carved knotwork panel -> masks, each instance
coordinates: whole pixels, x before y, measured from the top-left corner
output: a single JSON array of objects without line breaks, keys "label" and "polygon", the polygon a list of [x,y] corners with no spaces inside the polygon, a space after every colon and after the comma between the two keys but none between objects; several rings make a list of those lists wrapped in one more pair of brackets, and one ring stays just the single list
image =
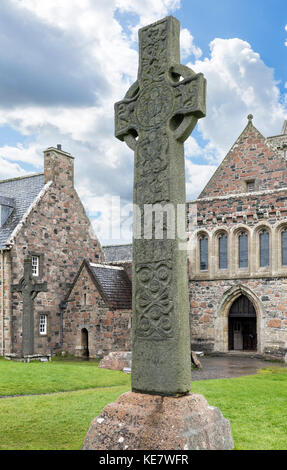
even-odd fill
[{"label": "carved knotwork panel", "polygon": [[143,84],[146,82],[155,82],[163,79],[168,65],[167,56],[167,23],[165,20],[158,23],[152,27],[143,28],[141,32],[140,54],[141,58],[141,70],[140,77]]},{"label": "carved knotwork panel", "polygon": [[137,147],[136,170],[136,203],[140,205],[143,204],[151,204],[165,201],[169,201],[170,196],[169,191],[169,172],[168,149],[169,147],[168,138],[165,132],[160,130],[155,130],[144,135],[139,141]]},{"label": "carved knotwork panel", "polygon": [[172,323],[173,302],[171,288],[170,289],[172,273],[171,268],[172,265],[171,260],[167,260],[153,263],[141,264],[136,265],[136,283],[137,287],[135,295],[136,321],[137,321],[136,330],[136,336],[139,337],[152,340],[164,340],[174,336],[174,331]]}]

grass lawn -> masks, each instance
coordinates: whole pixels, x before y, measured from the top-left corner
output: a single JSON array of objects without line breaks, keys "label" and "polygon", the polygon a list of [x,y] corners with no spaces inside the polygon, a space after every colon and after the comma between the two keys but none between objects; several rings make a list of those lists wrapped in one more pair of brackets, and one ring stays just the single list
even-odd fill
[{"label": "grass lawn", "polygon": [[75,450],[80,449],[91,422],[101,411],[106,404],[115,400],[121,394],[130,388],[117,386],[107,389],[89,390],[55,394],[47,396],[41,396],[0,399],[0,450]]},{"label": "grass lawn", "polygon": [[124,385],[130,386],[130,375],[117,371],[102,369],[98,368],[97,362],[89,361],[54,361],[43,363],[36,361],[28,363],[17,362],[0,359],[0,396],[48,393],[63,391],[68,391],[111,386]]},{"label": "grass lawn", "polygon": [[[0,360],[0,395],[35,393],[44,393],[63,390],[77,390],[64,393],[58,393],[51,395],[23,397],[0,399],[0,449],[68,450],[80,449],[92,419],[97,416],[105,405],[114,400],[121,394],[130,389],[130,376],[120,372],[98,369],[96,363],[61,361],[57,362],[24,364]],[[249,450],[287,450],[287,368],[269,368],[261,371],[258,375],[229,379],[208,380],[192,382],[192,392],[204,394],[210,405],[219,407],[225,417],[230,420],[236,449]]]},{"label": "grass lawn", "polygon": [[230,420],[233,438],[236,450],[287,450],[287,368],[273,368],[261,369],[257,375],[242,377],[231,379],[222,379],[194,382],[192,385],[192,392],[203,394],[208,401],[210,405],[217,406],[226,418]]}]

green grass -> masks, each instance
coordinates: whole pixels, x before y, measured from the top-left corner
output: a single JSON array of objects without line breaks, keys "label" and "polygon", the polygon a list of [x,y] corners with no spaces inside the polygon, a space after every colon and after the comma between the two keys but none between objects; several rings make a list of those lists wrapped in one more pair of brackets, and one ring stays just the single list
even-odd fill
[{"label": "green grass", "polygon": [[48,393],[63,391],[79,390],[93,388],[126,385],[130,385],[130,375],[117,371],[102,369],[98,368],[97,362],[81,361],[61,361],[57,360],[46,363],[42,363],[38,361],[28,363],[0,360],[0,396]]},{"label": "green grass", "polygon": [[48,396],[21,397],[4,399],[0,400],[0,450],[75,450],[80,449],[91,422],[101,411],[106,404],[115,400],[121,394],[127,391],[130,387],[114,387],[110,389],[84,390],[74,392],[60,393]]},{"label": "green grass", "polygon": [[287,368],[273,368],[263,369],[256,375],[230,379],[222,379],[194,382],[192,386],[192,392],[203,394],[210,405],[218,407],[221,411],[225,418],[229,419],[231,424],[232,433],[235,443],[236,450],[287,450]]},{"label": "green grass", "polygon": [[[96,363],[60,361],[49,363],[35,363],[25,364],[0,360],[0,395],[35,393],[44,393],[63,390],[78,390],[48,395],[0,399],[0,449],[70,450],[80,449],[92,419],[98,415],[106,404],[113,401],[121,394],[130,389],[130,376],[121,372],[98,369]],[[261,370],[257,375],[228,379],[193,381],[192,392],[203,394],[210,405],[219,407],[224,416],[230,420],[236,450],[287,450],[287,369],[276,367]]]}]

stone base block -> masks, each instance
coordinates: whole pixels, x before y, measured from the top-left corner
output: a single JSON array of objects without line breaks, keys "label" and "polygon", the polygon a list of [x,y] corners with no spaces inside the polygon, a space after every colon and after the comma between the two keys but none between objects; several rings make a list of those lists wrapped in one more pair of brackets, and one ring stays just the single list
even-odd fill
[{"label": "stone base block", "polygon": [[100,361],[99,366],[101,368],[111,369],[114,370],[122,370],[125,368],[130,368],[131,366],[131,352],[123,351],[119,351],[117,352],[111,352]]},{"label": "stone base block", "polygon": [[180,397],[168,397],[130,392],[127,392],[119,397],[116,401],[107,405],[99,416],[92,421],[83,445],[83,450],[233,450],[234,444],[229,421],[225,419],[219,409],[208,405],[207,400],[200,394],[191,394]]},{"label": "stone base block", "polygon": [[5,354],[5,359],[12,360],[18,362],[24,362],[28,363],[32,361],[36,361],[47,362],[51,361],[51,354],[41,354],[25,355],[23,356],[12,353],[9,353]]}]

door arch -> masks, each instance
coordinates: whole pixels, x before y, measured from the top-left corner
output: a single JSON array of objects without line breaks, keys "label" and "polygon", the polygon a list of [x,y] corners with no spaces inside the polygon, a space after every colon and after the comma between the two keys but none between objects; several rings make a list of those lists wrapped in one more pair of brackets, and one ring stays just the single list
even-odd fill
[{"label": "door arch", "polygon": [[241,284],[236,284],[225,291],[222,296],[218,305],[214,325],[215,329],[214,332],[215,338],[214,347],[214,351],[223,352],[229,352],[228,335],[228,331],[229,315],[230,309],[235,300],[242,295],[246,296],[254,306],[256,313],[257,353],[263,353],[265,344],[264,325],[265,310],[262,302],[252,290],[245,285]]},{"label": "door arch", "polygon": [[236,298],[229,309],[228,318],[228,350],[257,351],[257,319],[255,307],[250,299],[246,295],[242,294]]},{"label": "door arch", "polygon": [[86,328],[82,328],[81,333],[81,353],[82,357],[89,357],[89,353],[88,336],[88,331]]}]

